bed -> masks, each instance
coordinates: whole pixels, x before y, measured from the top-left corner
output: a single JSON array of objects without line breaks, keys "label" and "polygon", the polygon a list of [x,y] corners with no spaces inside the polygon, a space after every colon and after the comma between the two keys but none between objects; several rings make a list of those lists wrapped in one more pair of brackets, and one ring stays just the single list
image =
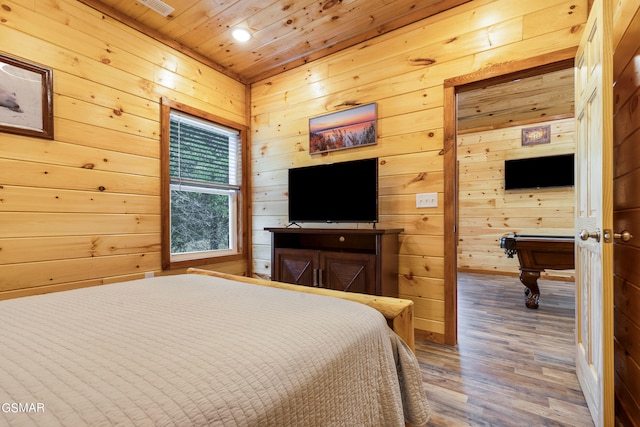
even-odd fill
[{"label": "bed", "polygon": [[411,304],[397,299],[336,293],[305,289],[294,293],[288,285],[191,269],[188,274],[166,276],[0,301],[0,425],[21,426],[218,426],[396,426],[425,424],[429,417],[429,406],[422,383],[419,367],[412,350]]}]

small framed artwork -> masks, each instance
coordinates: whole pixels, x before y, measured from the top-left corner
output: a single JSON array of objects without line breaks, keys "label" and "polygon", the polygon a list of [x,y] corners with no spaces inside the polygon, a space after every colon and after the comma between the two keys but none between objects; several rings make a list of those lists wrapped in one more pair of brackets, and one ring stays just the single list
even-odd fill
[{"label": "small framed artwork", "polygon": [[335,150],[344,149],[376,144],[377,140],[377,103],[372,103],[309,119],[309,133],[310,137],[309,150],[311,154],[322,153]]},{"label": "small framed artwork", "polygon": [[541,126],[528,128],[522,128],[522,134],[521,145],[526,146],[550,143],[551,139],[550,134],[551,132],[550,125],[545,126]]},{"label": "small framed artwork", "polygon": [[53,139],[53,113],[52,70],[41,66],[8,56],[0,54],[0,132],[5,132],[49,139]]}]

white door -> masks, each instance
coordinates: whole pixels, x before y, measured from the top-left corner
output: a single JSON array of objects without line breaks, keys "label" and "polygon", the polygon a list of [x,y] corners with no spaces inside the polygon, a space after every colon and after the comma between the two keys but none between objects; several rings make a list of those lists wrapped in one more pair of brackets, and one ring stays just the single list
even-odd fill
[{"label": "white door", "polygon": [[612,2],[608,0],[595,0],[576,56],[576,216],[575,220],[576,242],[576,366],[578,378],[596,426],[614,426],[614,403],[613,378],[614,372],[613,349],[613,246],[611,242],[612,214],[612,141],[613,137],[612,66]]}]

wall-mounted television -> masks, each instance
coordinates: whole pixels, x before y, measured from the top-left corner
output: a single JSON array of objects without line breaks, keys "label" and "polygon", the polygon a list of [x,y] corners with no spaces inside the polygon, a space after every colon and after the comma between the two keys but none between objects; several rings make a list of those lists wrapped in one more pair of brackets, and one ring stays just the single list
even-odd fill
[{"label": "wall-mounted television", "polygon": [[574,186],[574,154],[557,155],[531,158],[505,160],[504,171],[505,175],[504,180],[504,184],[505,190],[558,187]]},{"label": "wall-mounted television", "polygon": [[298,223],[309,222],[313,223],[346,222],[353,223],[357,222],[370,223],[378,223],[378,158],[367,159],[288,169],[288,214],[290,223]]}]

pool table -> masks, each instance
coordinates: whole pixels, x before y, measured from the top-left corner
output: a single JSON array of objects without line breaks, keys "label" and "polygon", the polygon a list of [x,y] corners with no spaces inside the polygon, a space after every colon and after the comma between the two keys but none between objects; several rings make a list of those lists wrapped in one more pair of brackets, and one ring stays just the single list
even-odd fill
[{"label": "pool table", "polygon": [[574,236],[555,236],[533,235],[505,234],[500,238],[500,245],[510,259],[517,253],[520,266],[520,280],[525,287],[525,306],[535,310],[539,305],[540,292],[537,281],[541,272],[546,269],[559,270],[575,269],[574,242]]}]

